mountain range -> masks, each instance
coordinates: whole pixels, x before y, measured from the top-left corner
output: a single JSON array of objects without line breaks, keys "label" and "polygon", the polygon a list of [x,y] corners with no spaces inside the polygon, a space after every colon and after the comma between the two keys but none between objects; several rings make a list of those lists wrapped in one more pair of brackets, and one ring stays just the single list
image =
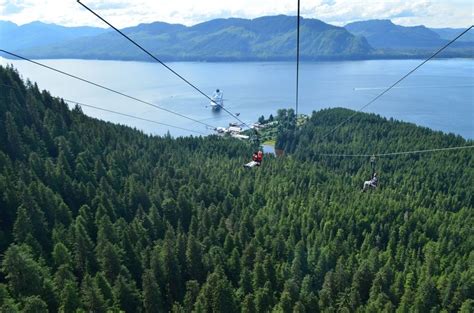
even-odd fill
[{"label": "mountain range", "polygon": [[[247,61],[260,60],[264,61],[293,60],[296,52],[296,17],[279,15],[249,19],[233,18],[212,20],[189,27],[184,25],[156,22],[123,29],[125,33],[165,61]],[[301,18],[301,59],[306,60],[331,60],[414,57],[423,56],[446,43],[463,30],[457,29],[430,29],[423,26],[407,27],[396,25],[388,20],[373,20],[348,24],[344,27],[333,26],[316,19]],[[1,48],[32,58],[75,58],[84,59],[149,60],[148,56],[141,53],[116,33],[108,29],[89,27],[66,27],[38,22],[18,26],[10,22],[0,22]],[[472,57],[474,50],[474,37],[470,33],[452,47],[444,57]]]},{"label": "mountain range", "polygon": [[8,50],[31,49],[40,46],[52,45],[59,44],[82,37],[98,35],[107,31],[105,29],[93,27],[68,27],[52,24],[47,24],[40,22],[34,22],[19,26],[11,22],[5,21],[0,21],[0,43],[2,47]]},{"label": "mountain range", "polygon": [[[371,46],[376,49],[408,50],[419,49],[435,49],[442,46],[461,33],[463,29],[430,29],[424,26],[416,26],[408,27],[397,25],[389,20],[370,20],[368,21],[356,22],[348,24],[344,27],[352,34],[358,36],[362,36],[366,38]],[[461,48],[469,47],[469,42],[454,42],[454,47]],[[466,37],[460,37],[465,40]],[[472,39],[472,34],[470,34]]]}]

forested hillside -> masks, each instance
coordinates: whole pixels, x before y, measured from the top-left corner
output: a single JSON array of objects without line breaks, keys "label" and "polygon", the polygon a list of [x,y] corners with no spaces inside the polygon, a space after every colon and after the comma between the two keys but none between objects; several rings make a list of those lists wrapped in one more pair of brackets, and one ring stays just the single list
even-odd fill
[{"label": "forested hillside", "polygon": [[0,36],[2,45],[2,49],[10,50],[11,51],[21,49],[29,49],[40,46],[57,44],[84,37],[92,36],[96,36],[107,31],[106,29],[91,27],[66,27],[58,25],[39,22],[33,22],[19,26],[11,22],[0,20]]},{"label": "forested hillside", "polygon": [[[347,24],[344,28],[354,35],[366,38],[369,44],[377,50],[376,54],[385,58],[390,56],[397,57],[421,56],[432,53],[462,33],[465,29],[449,29],[445,30],[441,29],[439,34],[436,29],[430,29],[422,25],[409,27],[394,24],[391,20],[368,20]],[[472,36],[472,32],[468,32],[461,37],[443,53],[443,57],[472,57],[474,50],[474,42],[468,40]]]},{"label": "forested hillside", "polygon": [[[364,36],[374,48],[391,49],[410,49],[421,48],[434,49],[443,46],[447,42],[440,38],[439,34],[424,26],[415,26],[409,27],[397,25],[389,20],[370,20],[368,21],[353,22],[344,26],[348,31],[355,35]],[[457,36],[453,36],[451,39]]]},{"label": "forested hillside", "polygon": [[288,151],[284,158],[266,156],[260,169],[246,170],[241,165],[250,158],[252,148],[245,143],[217,137],[193,138],[152,137],[130,128],[93,119],[84,115],[78,107],[70,111],[66,104],[31,83],[24,84],[13,68],[0,68],[0,312],[13,312],[236,312],[472,312],[474,308],[474,240],[473,151],[465,150],[431,154],[379,158],[377,165],[381,180],[380,189],[366,193],[360,193],[362,181],[370,176],[370,167],[366,158],[322,158],[316,154],[323,152],[370,153],[473,144],[461,138],[362,113],[332,135],[323,140],[321,134],[345,119],[351,111],[334,109],[315,113],[302,129],[296,130],[288,119],[292,112],[280,111],[281,135],[277,142]]},{"label": "forested hillside", "polygon": [[[253,19],[232,18],[211,20],[191,26],[161,22],[148,23],[122,29],[121,30],[161,59],[171,61],[294,61],[296,51],[296,16],[265,16]],[[428,56],[464,31],[464,29],[429,29],[424,26],[408,27],[397,25],[389,20],[373,20],[354,22],[343,27],[339,27],[325,23],[317,19],[301,18],[301,59],[306,61],[323,60],[334,60],[419,58]],[[126,44],[120,35],[107,29],[86,27],[63,27],[58,25],[36,22],[20,26],[4,21],[0,21],[0,38],[2,38],[2,48],[32,58],[60,58],[129,60],[150,61],[148,56],[138,53],[135,47]],[[442,57],[461,57],[472,58],[474,49],[472,31],[465,34],[442,54]]]},{"label": "forested hillside", "polygon": [[[277,16],[266,16],[250,20],[241,18],[215,19],[188,27],[183,25],[158,22],[125,28],[123,32],[141,44],[154,54],[165,60],[172,61],[247,61],[252,60],[269,61],[294,60],[296,51],[296,17],[281,15]],[[306,60],[359,59],[365,57],[373,50],[364,38],[356,37],[343,28],[327,24],[317,19],[301,19],[301,59]],[[21,54],[34,58],[67,58],[133,60],[149,61],[149,57],[137,52],[136,47],[125,44],[122,37],[114,32],[106,32],[93,37],[86,37],[59,43],[39,46],[30,49],[16,50]]]}]

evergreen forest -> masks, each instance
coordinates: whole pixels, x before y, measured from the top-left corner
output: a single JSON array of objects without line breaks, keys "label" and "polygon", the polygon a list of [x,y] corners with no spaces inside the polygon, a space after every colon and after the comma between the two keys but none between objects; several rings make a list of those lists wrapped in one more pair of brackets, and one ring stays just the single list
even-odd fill
[{"label": "evergreen forest", "polygon": [[216,136],[192,137],[150,136],[138,130],[88,117],[77,107],[73,108],[30,81],[24,81],[15,68],[0,66],[0,312],[197,312],[280,312],[289,313],[348,312],[474,312],[474,149],[379,157],[374,165],[381,181],[377,189],[362,193],[362,183],[370,178],[372,171],[368,157],[329,157],[321,154],[369,154],[472,145],[472,140],[365,113],[359,114],[334,132],[324,135],[355,112],[344,109],[328,109],[313,113],[305,124],[297,128],[293,110],[280,110],[276,118],[279,122],[277,147],[286,150],[281,158],[266,154],[261,167],[246,170],[242,165],[250,160],[254,148],[248,143]]}]

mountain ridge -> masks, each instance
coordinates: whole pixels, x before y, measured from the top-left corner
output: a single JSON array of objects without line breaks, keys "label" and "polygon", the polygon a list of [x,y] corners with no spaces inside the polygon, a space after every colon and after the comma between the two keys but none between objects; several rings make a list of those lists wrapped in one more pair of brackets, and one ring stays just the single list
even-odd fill
[{"label": "mountain ridge", "polygon": [[[166,60],[195,60],[199,61],[232,60],[238,61],[251,60],[266,60],[293,59],[296,50],[295,33],[296,17],[280,15],[256,18],[251,20],[234,18],[212,20],[188,27],[180,24],[171,24],[160,22],[144,24],[123,29],[125,33],[155,54]],[[302,34],[301,51],[303,59],[362,57],[373,50],[364,39],[352,35],[343,28],[326,24],[318,20],[308,19],[302,19]],[[124,41],[119,39],[117,34],[107,32],[94,37],[80,38],[56,45],[50,45],[18,51],[30,57],[41,58],[63,58],[67,57],[93,59],[148,60],[147,56],[138,54],[134,47],[124,45]],[[314,41],[324,44],[314,44]]]},{"label": "mountain ridge", "polygon": [[[391,20],[375,20],[377,19],[350,23],[344,26],[349,32],[355,35],[364,36],[372,47],[376,49],[387,49],[396,50],[405,49],[409,50],[422,49],[435,49],[443,46],[450,40],[456,37],[452,32],[447,31],[443,37],[433,29],[428,28],[424,25],[412,26],[403,26],[394,24]],[[474,42],[469,45],[465,42],[462,43],[458,42],[452,45],[461,48],[468,46],[474,47]],[[463,31],[459,31],[456,35],[458,35]]]},{"label": "mountain ridge", "polygon": [[[443,39],[450,40],[454,38],[463,32],[466,29],[460,28],[430,28],[431,30],[435,32]],[[461,42],[474,42],[474,31],[473,33],[472,31],[467,33],[458,40]]]},{"label": "mountain ridge", "polygon": [[[235,18],[220,18],[189,26],[159,22],[145,23],[122,29],[125,33],[165,61],[287,61],[294,60],[296,51],[296,16],[276,15],[251,19]],[[344,27],[340,27],[325,23],[319,20],[302,18],[301,27],[301,59],[310,61],[425,57],[435,49],[447,43],[446,38],[456,30],[438,30],[443,36],[425,26],[406,27],[394,24],[389,20],[373,20],[350,23]],[[126,42],[117,34],[107,29],[87,28],[67,28],[51,24],[39,23],[43,29],[56,26],[55,31],[60,33],[66,29],[75,31],[65,38],[55,35],[43,37],[50,38],[48,42],[30,42],[37,37],[37,32],[24,35],[27,44],[21,44],[22,40],[16,40],[21,30],[12,31],[17,35],[4,36],[6,49],[31,58],[45,59],[62,58],[151,61],[148,57]],[[442,54],[443,57],[473,57],[474,43],[465,41],[455,44]],[[11,26],[0,24],[0,34]]]},{"label": "mountain ridge", "polygon": [[29,23],[20,26],[14,23],[6,21],[0,21],[0,34],[3,48],[9,50],[29,49],[34,48],[40,44],[54,44],[78,38],[85,37],[94,36],[109,31],[106,29],[86,26],[74,27],[68,27],[36,21]]}]

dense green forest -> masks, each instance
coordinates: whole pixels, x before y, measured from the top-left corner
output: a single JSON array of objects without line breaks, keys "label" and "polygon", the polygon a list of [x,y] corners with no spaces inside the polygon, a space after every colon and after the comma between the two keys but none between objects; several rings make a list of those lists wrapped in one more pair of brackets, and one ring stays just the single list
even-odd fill
[{"label": "dense green forest", "polygon": [[32,83],[23,81],[14,69],[0,67],[0,312],[297,312],[474,312],[474,194],[474,163],[472,150],[380,158],[376,161],[381,183],[377,190],[361,194],[361,183],[371,175],[367,158],[323,158],[318,153],[376,153],[473,144],[462,138],[367,114],[361,114],[326,138],[321,135],[348,117],[353,111],[334,109],[314,113],[305,125],[297,129],[292,123],[293,111],[279,111],[280,130],[277,144],[287,150],[285,156],[278,158],[267,155],[261,167],[248,171],[241,166],[249,159],[253,148],[246,143],[214,136],[177,138],[151,136],[130,128],[97,120],[84,115],[79,108],[69,109],[67,105]]}]

